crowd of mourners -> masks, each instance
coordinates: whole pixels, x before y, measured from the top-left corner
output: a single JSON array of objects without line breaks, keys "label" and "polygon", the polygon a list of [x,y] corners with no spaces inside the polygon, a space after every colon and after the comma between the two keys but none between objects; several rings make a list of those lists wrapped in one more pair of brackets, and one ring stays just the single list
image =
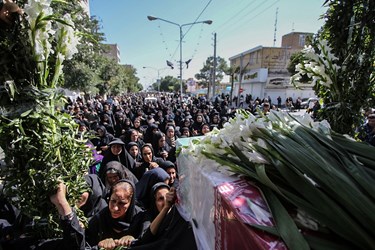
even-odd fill
[{"label": "crowd of mourners", "polygon": [[[121,246],[132,249],[197,249],[191,224],[182,217],[175,205],[177,199],[176,190],[179,185],[178,171],[176,159],[176,139],[204,135],[215,128],[220,129],[236,113],[228,95],[218,96],[211,101],[201,97],[181,97],[174,94],[164,94],[158,93],[151,98],[145,94],[132,94],[121,96],[111,96],[105,99],[99,96],[85,101],[78,99],[70,102],[59,111],[69,113],[79,126],[80,136],[86,134],[85,138],[90,138],[87,142],[93,153],[92,165],[89,169],[85,179],[90,190],[82,194],[80,201],[76,204],[88,219],[88,226],[84,226],[79,222],[75,211],[69,204],[66,198],[66,187],[64,183],[60,183],[55,194],[50,197],[60,216],[60,223],[63,230],[63,238],[42,240],[27,236],[23,231],[30,221],[24,218],[14,206],[2,196],[0,200],[0,236],[2,249],[117,249]],[[268,98],[248,101],[247,95],[243,100],[247,103],[245,108],[256,115],[266,114],[272,109],[277,109]],[[367,130],[375,131],[372,121],[375,121],[375,114],[368,115]]]},{"label": "crowd of mourners", "polygon": [[[191,224],[182,217],[175,205],[177,200],[176,190],[179,186],[178,169],[176,159],[176,139],[204,135],[216,128],[221,129],[228,120],[235,115],[235,105],[229,101],[229,95],[220,95],[210,101],[203,97],[181,97],[177,95],[157,93],[151,98],[145,94],[132,94],[121,96],[111,96],[105,99],[100,96],[85,100],[78,99],[67,103],[60,111],[70,114],[79,126],[79,136],[87,135],[87,145],[92,148],[93,156],[92,163],[85,178],[90,191],[82,193],[80,201],[76,204],[88,219],[88,224],[85,228],[79,221],[75,211],[66,200],[67,191],[64,183],[60,183],[57,189],[57,193],[50,196],[50,200],[55,206],[60,216],[60,226],[63,230],[63,238],[43,240],[28,236],[24,231],[32,221],[26,218],[4,197],[0,195],[0,249],[116,249],[120,247],[134,249],[197,249]],[[251,100],[247,96],[239,98],[237,107],[244,108],[256,115],[266,114],[272,109],[279,109],[280,99],[275,107],[268,98]],[[363,128],[370,139],[364,139],[373,145],[375,113],[369,111],[368,120]]]},{"label": "crowd of mourners", "polygon": [[85,178],[90,191],[82,194],[80,201],[76,204],[88,219],[88,224],[85,228],[79,221],[75,211],[68,203],[66,197],[66,187],[64,183],[59,184],[57,193],[50,197],[60,216],[60,222],[64,238],[43,240],[28,236],[27,231],[32,221],[21,214],[5,197],[1,197],[0,206],[1,217],[0,226],[1,248],[7,249],[114,249],[119,246],[135,249],[197,249],[191,224],[183,219],[176,207],[176,189],[179,185],[178,172],[176,164],[176,142],[178,138],[203,135],[215,128],[221,129],[224,124],[234,113],[227,100],[228,96],[223,96],[210,102],[204,98],[184,97],[172,94],[158,94],[151,98],[141,94],[130,94],[123,96],[109,97],[105,99],[99,96],[85,101],[79,99],[69,102],[59,111],[70,114],[79,126],[80,136],[86,134],[85,138],[90,138],[87,142],[93,153],[93,162]]}]

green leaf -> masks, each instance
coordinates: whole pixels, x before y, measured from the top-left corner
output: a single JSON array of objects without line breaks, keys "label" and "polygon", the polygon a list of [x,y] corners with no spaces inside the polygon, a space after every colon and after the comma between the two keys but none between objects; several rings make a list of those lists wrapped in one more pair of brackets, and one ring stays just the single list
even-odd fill
[{"label": "green leaf", "polygon": [[308,244],[300,232],[295,223],[285,208],[276,196],[272,191],[272,190],[266,187],[262,187],[262,191],[269,207],[271,211],[276,224],[277,230],[289,249],[294,250],[309,250],[310,248]]},{"label": "green leaf", "polygon": [[29,115],[33,110],[34,109],[29,109],[31,110],[28,110],[22,113],[22,114],[19,116],[23,118]]}]

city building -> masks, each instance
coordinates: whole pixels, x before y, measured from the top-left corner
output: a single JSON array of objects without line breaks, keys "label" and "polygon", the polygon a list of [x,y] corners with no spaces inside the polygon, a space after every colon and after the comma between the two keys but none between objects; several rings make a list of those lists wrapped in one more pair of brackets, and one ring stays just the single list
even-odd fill
[{"label": "city building", "polygon": [[90,17],[90,9],[89,0],[82,0],[80,1],[79,2],[79,3],[87,15]]},{"label": "city building", "polygon": [[279,95],[285,103],[286,97],[292,97],[294,101],[297,97],[306,98],[315,96],[314,92],[311,84],[302,84],[297,90],[290,82],[290,74],[287,69],[291,55],[303,49],[309,36],[312,37],[313,33],[299,32],[293,32],[283,36],[281,47],[270,47],[258,46],[229,58],[231,66],[235,67],[239,66],[241,70],[236,76],[234,83],[233,96],[251,94],[254,99],[258,97],[262,99],[270,97],[274,104]]},{"label": "city building", "polygon": [[120,63],[120,50],[118,45],[116,44],[104,44],[107,46],[107,50],[106,51],[103,55],[109,58],[114,60],[118,63]]}]

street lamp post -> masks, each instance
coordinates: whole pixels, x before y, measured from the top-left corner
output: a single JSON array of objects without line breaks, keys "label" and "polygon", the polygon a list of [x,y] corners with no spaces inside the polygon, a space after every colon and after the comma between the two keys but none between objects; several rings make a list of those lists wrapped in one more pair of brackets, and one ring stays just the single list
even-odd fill
[{"label": "street lamp post", "polygon": [[152,16],[147,16],[148,20],[150,21],[159,20],[175,25],[179,27],[179,31],[180,37],[179,41],[180,53],[179,69],[180,71],[180,97],[182,102],[183,92],[183,88],[182,69],[182,40],[183,38],[182,27],[187,26],[189,26],[201,23],[210,24],[208,25],[212,24],[212,20],[208,20],[195,22],[192,23],[180,24],[164,19]]},{"label": "street lamp post", "polygon": [[158,69],[153,67],[147,66],[143,66],[144,69],[148,69],[146,68],[152,69],[156,71],[157,71],[157,75],[158,87],[158,92],[160,92],[160,71],[167,69],[169,67],[166,67]]}]

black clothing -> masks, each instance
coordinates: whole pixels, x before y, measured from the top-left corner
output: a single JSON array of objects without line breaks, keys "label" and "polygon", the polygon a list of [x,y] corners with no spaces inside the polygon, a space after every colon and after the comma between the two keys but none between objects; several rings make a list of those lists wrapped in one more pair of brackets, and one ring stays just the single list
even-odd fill
[{"label": "black clothing", "polygon": [[60,224],[63,231],[63,238],[59,238],[43,240],[38,239],[30,237],[20,238],[13,240],[2,245],[3,249],[10,250],[68,250],[82,250],[86,249],[85,241],[84,230],[80,227],[78,219],[75,213],[73,211],[74,215],[72,220],[61,220]]},{"label": "black clothing", "polygon": [[[136,238],[140,237],[145,230],[150,224],[143,219],[145,218],[144,213],[140,208],[135,205],[135,195],[133,194],[131,198],[130,204],[123,219],[116,219],[112,218],[109,207],[103,209],[90,220],[88,228],[86,230],[86,240],[89,244],[92,247],[96,246],[100,241],[109,238],[118,239],[126,235],[130,235]],[[135,186],[131,181],[123,179],[118,182],[127,182],[133,187],[133,191],[135,192]]]},{"label": "black clothing", "polygon": [[151,200],[150,195],[151,190],[154,185],[159,182],[163,182],[168,179],[169,179],[169,176],[167,172],[163,169],[159,167],[158,167],[145,172],[145,173],[136,185],[136,199],[140,206],[146,209],[149,209]]},{"label": "black clothing", "polygon": [[114,124],[110,118],[109,115],[105,114],[103,114],[99,123],[100,126],[104,126],[106,128],[107,132],[113,135],[116,134],[113,132],[115,132],[114,128]]},{"label": "black clothing", "polygon": [[[140,148],[141,148],[137,142],[129,142],[126,146],[126,148],[128,152],[134,160],[136,163],[136,164],[141,162],[142,161],[142,157],[140,153]],[[130,150],[133,146],[137,146],[139,151],[137,155],[135,157],[130,154]]]},{"label": "black clothing", "polygon": [[106,164],[112,161],[117,161],[119,162],[133,173],[136,165],[134,160],[131,156],[127,151],[124,146],[122,146],[122,150],[120,154],[115,156],[109,148],[104,154],[104,157],[101,164],[101,168],[99,170],[98,174],[103,183],[105,183],[105,174],[107,169]]},{"label": "black clothing", "polygon": [[89,194],[89,196],[85,204],[81,207],[80,208],[84,213],[85,216],[89,219],[100,211],[107,206],[107,204],[104,198],[104,192],[105,188],[102,182],[96,174],[89,174],[84,176],[85,179],[90,189]]},{"label": "black clothing", "polygon": [[197,249],[196,243],[191,224],[183,219],[175,206],[174,205],[163,220],[158,229],[156,235],[152,234],[149,228],[141,238],[135,242],[133,247],[130,249],[135,250],[145,250],[149,249],[158,250],[167,250],[171,249],[188,250],[192,250]]},{"label": "black clothing", "polygon": [[[111,169],[115,171],[117,173],[120,180],[123,179],[129,180],[134,184],[135,184],[139,181],[138,180],[133,173],[119,162],[117,161],[112,161],[108,163],[107,163],[104,170],[104,179],[106,179],[106,172]],[[111,187],[109,185],[106,181],[104,183],[106,187],[107,188],[105,192],[105,196],[106,200],[108,198],[108,194]]]},{"label": "black clothing", "polygon": [[114,136],[108,133],[105,127],[104,126],[100,126],[96,129],[98,130],[101,129],[104,133],[103,132],[103,136],[98,138],[100,140],[92,140],[93,144],[96,146],[96,150],[100,151],[102,146],[107,146],[114,138]]},{"label": "black clothing", "polygon": [[147,128],[145,134],[144,132],[143,139],[144,143],[152,143],[153,134],[153,130],[156,129],[158,129],[158,125],[154,124],[150,124]]},{"label": "black clothing", "polygon": [[[140,165],[135,168],[133,173],[134,173],[138,180],[140,180],[146,172],[147,170],[151,169],[150,167],[150,163],[148,162],[142,161]],[[161,158],[157,157],[153,157],[152,162],[155,162],[160,166],[161,163],[165,161]]]},{"label": "black clothing", "polygon": [[[96,246],[100,241],[108,238],[119,239],[124,236],[130,235],[136,238],[140,237],[145,229],[150,225],[144,221],[145,215],[143,211],[139,207],[133,206],[133,215],[127,219],[123,220],[115,219],[112,218],[108,206],[90,220],[88,228],[86,230],[86,239],[89,245],[92,247]],[[130,206],[127,212],[129,212]]]}]

